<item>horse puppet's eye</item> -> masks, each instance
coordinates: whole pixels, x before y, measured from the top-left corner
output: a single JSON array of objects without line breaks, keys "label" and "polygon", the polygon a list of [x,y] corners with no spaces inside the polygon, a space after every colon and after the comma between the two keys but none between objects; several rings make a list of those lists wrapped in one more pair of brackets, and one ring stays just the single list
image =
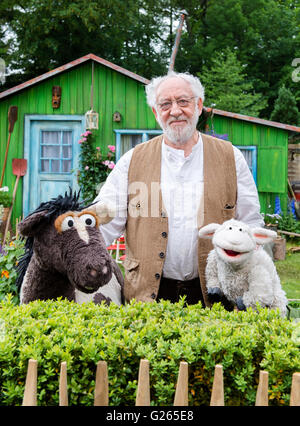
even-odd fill
[{"label": "horse puppet's eye", "polygon": [[90,214],[84,214],[80,216],[80,218],[81,222],[86,226],[88,226],[95,227],[96,223],[96,220],[94,216]]},{"label": "horse puppet's eye", "polygon": [[61,225],[61,231],[65,231],[72,228],[74,225],[74,218],[71,216],[66,216],[62,222]]}]

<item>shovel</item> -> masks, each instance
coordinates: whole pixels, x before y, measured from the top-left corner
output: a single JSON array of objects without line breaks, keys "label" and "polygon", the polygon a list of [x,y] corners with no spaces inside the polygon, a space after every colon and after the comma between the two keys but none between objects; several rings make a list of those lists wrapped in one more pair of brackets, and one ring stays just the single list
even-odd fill
[{"label": "shovel", "polygon": [[298,201],[297,200],[291,185],[289,181],[289,178],[288,180],[288,184],[289,190],[294,200],[295,211],[296,215],[298,218],[299,220],[300,218],[300,205]]},{"label": "shovel", "polygon": [[27,160],[25,159],[14,159],[12,160],[12,164],[13,174],[16,176],[16,180],[13,192],[12,201],[8,215],[8,216],[4,233],[3,240],[3,244],[5,243],[6,237],[8,230],[11,216],[14,203],[16,195],[18,185],[20,177],[25,175],[27,170]]},{"label": "shovel", "polygon": [[9,134],[6,147],[5,157],[3,165],[0,183],[0,187],[2,187],[3,179],[6,166],[8,153],[11,136],[12,133],[14,128],[14,125],[17,120],[18,107],[16,106],[11,106],[9,107],[8,116],[9,126],[8,130]]}]

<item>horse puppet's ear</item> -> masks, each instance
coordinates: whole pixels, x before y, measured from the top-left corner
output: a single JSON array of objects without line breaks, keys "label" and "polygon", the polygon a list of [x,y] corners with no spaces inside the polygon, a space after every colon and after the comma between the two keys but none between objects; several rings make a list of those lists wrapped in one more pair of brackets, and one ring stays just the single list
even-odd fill
[{"label": "horse puppet's ear", "polygon": [[32,237],[40,230],[40,226],[42,225],[46,215],[47,211],[42,211],[34,213],[33,213],[28,216],[24,219],[18,224],[18,229],[21,235],[25,237]]},{"label": "horse puppet's ear", "polygon": [[85,210],[89,210],[95,213],[99,219],[100,225],[102,225],[108,223],[116,216],[116,212],[114,207],[111,205],[100,201],[85,208]]},{"label": "horse puppet's ear", "polygon": [[275,240],[277,236],[277,233],[274,231],[263,228],[258,227],[256,228],[252,228],[251,230],[257,244],[262,245],[269,243]]},{"label": "horse puppet's ear", "polygon": [[212,223],[205,226],[199,230],[199,234],[198,234],[200,238],[211,239],[212,239],[215,232],[221,225],[216,223]]}]

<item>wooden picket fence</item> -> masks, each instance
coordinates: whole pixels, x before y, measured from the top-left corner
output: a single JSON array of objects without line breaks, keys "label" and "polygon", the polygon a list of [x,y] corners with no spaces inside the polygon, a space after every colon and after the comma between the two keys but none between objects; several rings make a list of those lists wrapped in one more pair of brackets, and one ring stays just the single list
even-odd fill
[{"label": "wooden picket fence", "polygon": [[[97,365],[94,396],[94,406],[109,406],[109,394],[108,371],[106,361],[99,361]],[[150,392],[149,361],[142,358],[140,362],[138,380],[138,385],[136,399],[136,406],[150,406]],[[37,369],[38,365],[37,360],[29,359],[22,406],[37,406]],[[180,362],[179,370],[174,401],[174,406],[188,406],[188,362]],[[222,365],[215,365],[215,371],[210,402],[210,406],[224,406],[224,393],[223,370]],[[268,372],[264,371],[260,371],[259,376],[259,382],[256,395],[256,406],[268,406]],[[59,388],[59,406],[68,406],[67,366],[67,362],[62,362],[60,367]],[[300,406],[300,373],[294,373],[292,377],[292,381],[290,397],[290,406]]]}]

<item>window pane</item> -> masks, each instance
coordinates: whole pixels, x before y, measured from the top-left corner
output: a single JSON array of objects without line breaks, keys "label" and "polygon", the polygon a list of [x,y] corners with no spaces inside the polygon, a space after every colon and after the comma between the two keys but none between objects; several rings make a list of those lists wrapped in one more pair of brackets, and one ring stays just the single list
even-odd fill
[{"label": "window pane", "polygon": [[57,131],[42,131],[42,144],[60,144],[60,140],[61,132]]},{"label": "window pane", "polygon": [[49,160],[41,160],[41,172],[47,172],[51,171],[49,169]]},{"label": "window pane", "polygon": [[142,142],[142,134],[138,135],[132,135],[131,137],[132,141],[131,143],[131,147],[134,147],[138,144]]},{"label": "window pane", "polygon": [[65,158],[72,158],[72,146],[63,146],[62,149],[62,157]]},{"label": "window pane", "polygon": [[62,143],[65,144],[71,145],[72,143],[72,132],[70,131],[63,131],[63,136]]},{"label": "window pane", "polygon": [[66,173],[71,171],[71,160],[63,160],[62,165],[63,169],[62,172]]},{"label": "window pane", "polygon": [[60,160],[52,160],[51,163],[51,172],[60,172]]},{"label": "window pane", "polygon": [[45,145],[41,147],[41,156],[45,158],[60,158],[60,147],[58,146],[51,146]]}]

